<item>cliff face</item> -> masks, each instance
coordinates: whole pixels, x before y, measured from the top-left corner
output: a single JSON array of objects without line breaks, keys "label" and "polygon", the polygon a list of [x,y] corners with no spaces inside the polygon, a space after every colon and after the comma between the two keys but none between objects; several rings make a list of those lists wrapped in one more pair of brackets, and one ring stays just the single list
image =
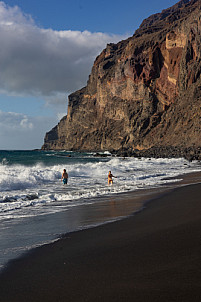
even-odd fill
[{"label": "cliff face", "polygon": [[55,128],[46,134],[43,149],[90,150],[117,150],[121,148],[140,149],[146,149],[156,146],[173,146],[184,148],[193,146],[196,148],[201,146],[201,133],[200,129],[201,113],[201,0],[182,0],[172,7],[150,17],[143,21],[140,27],[131,38],[116,44],[109,44],[95,60],[87,86],[69,96],[68,113]]}]

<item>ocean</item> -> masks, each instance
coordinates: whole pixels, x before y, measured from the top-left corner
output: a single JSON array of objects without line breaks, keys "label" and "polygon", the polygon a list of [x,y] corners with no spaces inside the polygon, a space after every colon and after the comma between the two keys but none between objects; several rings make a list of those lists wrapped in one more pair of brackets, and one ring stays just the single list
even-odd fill
[{"label": "ocean", "polygon": [[[57,240],[62,234],[113,221],[129,215],[138,210],[142,206],[129,197],[130,192],[134,192],[136,196],[147,190],[163,188],[174,182],[178,182],[184,174],[201,171],[201,166],[198,161],[190,162],[182,158],[176,159],[130,158],[113,157],[109,152],[102,153],[103,156],[97,156],[93,153],[84,153],[64,151],[9,151],[1,150],[0,155],[0,268],[4,267],[7,262],[32,248]],[[61,175],[64,167],[69,175],[68,185],[64,185],[61,181]],[[109,169],[115,177],[113,186],[108,186],[107,177]],[[121,197],[126,194],[126,198]]]}]

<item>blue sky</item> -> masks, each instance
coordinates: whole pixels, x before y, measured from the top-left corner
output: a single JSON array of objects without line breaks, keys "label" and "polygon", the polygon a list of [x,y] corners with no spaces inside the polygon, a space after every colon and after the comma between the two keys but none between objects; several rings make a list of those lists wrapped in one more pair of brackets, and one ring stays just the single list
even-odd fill
[{"label": "blue sky", "polygon": [[116,42],[131,36],[145,18],[173,5],[179,1],[171,0],[124,0],[106,0],[93,1],[89,0],[7,0],[0,2],[0,38],[1,42],[0,53],[0,149],[34,149],[42,146],[45,133],[55,126],[58,122],[67,112],[67,98],[70,93],[85,86],[95,58],[105,47],[107,43]]}]

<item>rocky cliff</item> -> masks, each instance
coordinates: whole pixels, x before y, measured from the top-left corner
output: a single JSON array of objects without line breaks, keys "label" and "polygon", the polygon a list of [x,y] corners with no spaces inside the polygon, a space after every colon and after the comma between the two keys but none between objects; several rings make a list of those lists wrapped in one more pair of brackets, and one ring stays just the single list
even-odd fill
[{"label": "rocky cliff", "polygon": [[68,113],[55,128],[46,134],[42,149],[93,150],[117,150],[121,149],[142,150],[156,148],[172,147],[182,149],[188,148],[199,149],[201,145],[201,27],[201,0],[182,0],[172,7],[150,17],[144,20],[133,36],[116,44],[109,44],[95,60],[88,82],[87,86],[69,96]]}]

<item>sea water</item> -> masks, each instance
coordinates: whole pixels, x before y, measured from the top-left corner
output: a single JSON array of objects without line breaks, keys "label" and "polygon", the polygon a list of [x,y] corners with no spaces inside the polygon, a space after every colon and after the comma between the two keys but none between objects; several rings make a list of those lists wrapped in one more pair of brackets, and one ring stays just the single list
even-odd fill
[{"label": "sea water", "polygon": [[[157,188],[179,180],[180,175],[201,170],[201,165],[197,161],[190,163],[184,159],[123,158],[111,156],[109,152],[98,156],[92,153],[84,153],[64,151],[0,151],[0,268],[8,261],[21,253],[31,248],[56,239],[62,234],[105,222],[114,220],[126,215],[135,210],[135,205],[126,205],[126,202],[117,209],[117,203],[114,208],[114,200],[117,201],[120,193],[139,192],[143,189]],[[68,185],[64,185],[61,181],[61,175],[64,167],[69,175]],[[107,179],[108,171],[112,172],[115,177],[113,186],[107,186]],[[106,212],[105,204],[109,205]],[[104,203],[103,200],[112,201]]]}]

